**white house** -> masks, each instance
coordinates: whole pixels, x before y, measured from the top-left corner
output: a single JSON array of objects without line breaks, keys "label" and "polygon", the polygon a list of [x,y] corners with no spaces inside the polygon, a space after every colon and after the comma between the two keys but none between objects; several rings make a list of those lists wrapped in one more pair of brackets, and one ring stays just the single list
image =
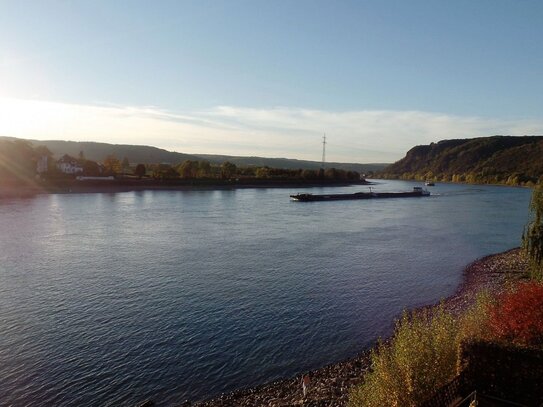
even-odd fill
[{"label": "white house", "polygon": [[57,162],[57,168],[62,172],[66,174],[75,174],[82,173],[83,169],[79,164],[76,159],[67,155],[62,156]]}]

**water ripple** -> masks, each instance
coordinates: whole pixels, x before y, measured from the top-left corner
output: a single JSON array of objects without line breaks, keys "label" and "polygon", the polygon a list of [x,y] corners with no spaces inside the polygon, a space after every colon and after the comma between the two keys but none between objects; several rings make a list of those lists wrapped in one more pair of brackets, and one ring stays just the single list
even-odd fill
[{"label": "water ripple", "polygon": [[[187,398],[195,399],[287,376],[353,355],[390,329],[393,318],[405,307],[432,302],[454,290],[464,265],[477,257],[516,246],[527,216],[529,191],[509,188],[438,185],[433,199],[368,202],[347,201],[308,205],[288,202],[288,189],[186,192],[145,192],[116,194],[44,195],[31,200],[0,202],[0,230],[7,231],[0,235],[0,397],[4,405],[107,406],[130,406],[150,397],[160,405],[174,405]],[[383,182],[374,188],[382,190],[411,189],[411,183]],[[317,187],[316,193],[329,190]]]}]

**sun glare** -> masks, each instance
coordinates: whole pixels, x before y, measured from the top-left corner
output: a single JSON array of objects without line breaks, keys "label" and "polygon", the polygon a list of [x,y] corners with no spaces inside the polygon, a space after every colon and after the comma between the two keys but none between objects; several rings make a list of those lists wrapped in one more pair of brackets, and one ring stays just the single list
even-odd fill
[{"label": "sun glare", "polygon": [[0,98],[0,135],[25,138],[40,136],[51,136],[56,133],[58,136],[59,127],[66,116],[62,108],[53,104],[46,102],[39,102],[14,99]]}]

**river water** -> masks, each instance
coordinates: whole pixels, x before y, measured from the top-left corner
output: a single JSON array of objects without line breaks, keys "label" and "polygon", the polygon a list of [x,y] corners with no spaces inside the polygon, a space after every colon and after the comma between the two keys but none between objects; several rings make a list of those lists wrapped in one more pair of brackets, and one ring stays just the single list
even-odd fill
[{"label": "river water", "polygon": [[[364,192],[368,187],[293,189],[249,189],[206,191],[152,191],[105,194],[40,195],[30,199],[0,201],[0,405],[129,406],[151,397],[159,405],[171,406],[186,399],[196,400],[234,389],[286,377],[350,357],[390,332],[394,318],[406,308],[432,303],[454,292],[460,281],[463,267],[481,256],[519,246],[523,226],[527,223],[530,189],[442,184],[430,188],[434,196],[421,198],[303,203],[290,201],[289,194],[297,192]],[[409,191],[415,183],[376,180],[375,191]]]}]

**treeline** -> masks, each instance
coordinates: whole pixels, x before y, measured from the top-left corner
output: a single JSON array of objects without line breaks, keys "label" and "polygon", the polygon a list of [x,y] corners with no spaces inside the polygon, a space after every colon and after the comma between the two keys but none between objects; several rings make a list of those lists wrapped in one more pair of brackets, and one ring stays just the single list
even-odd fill
[{"label": "treeline", "polygon": [[[353,181],[361,180],[358,172],[332,168],[324,170],[296,169],[297,170],[265,167],[239,167],[228,161],[218,164],[213,164],[208,161],[186,160],[176,165],[164,163],[148,164],[139,163],[133,166],[125,156],[121,161],[114,155],[108,155],[103,161],[101,169],[103,175],[124,176],[134,176],[140,178],[150,178],[158,180],[174,180],[178,179],[193,180],[265,179],[281,181],[304,180]],[[84,153],[80,152],[78,162],[89,161],[84,159]],[[81,175],[95,175],[94,173],[88,174],[84,171]]]},{"label": "treeline", "polygon": [[315,170],[309,169],[291,169],[249,166],[247,167],[239,167],[228,161],[226,161],[219,165],[213,164],[208,161],[186,160],[176,166],[172,166],[165,164],[153,164],[146,167],[146,174],[154,178],[163,179],[184,179],[188,180],[209,179],[251,179],[285,181],[305,180],[306,181],[317,181],[321,180],[355,182],[361,179],[359,172],[332,168]]},{"label": "treeline", "polygon": [[378,176],[393,179],[409,179],[477,183],[482,183],[532,186],[543,180],[543,137],[537,136],[514,137],[510,136],[495,136],[473,139],[445,140],[427,145],[417,146],[408,151],[404,158],[384,169]]},{"label": "treeline", "polygon": [[[310,169],[290,169],[250,166],[238,166],[228,161],[218,164],[212,163],[206,160],[185,160],[175,165],[160,163],[155,164],[131,163],[126,156],[120,159],[113,154],[108,155],[100,162],[87,159],[84,151],[80,151],[76,157],[65,154],[57,161],[51,151],[45,146],[34,146],[29,142],[18,139],[11,140],[5,139],[0,139],[0,182],[4,184],[8,183],[17,184],[51,180],[56,180],[60,178],[73,178],[78,175],[87,176],[114,176],[118,178],[134,178],[154,180],[247,180],[251,179],[281,181],[314,181],[353,182],[361,180],[359,172],[332,168],[314,170]],[[72,170],[67,171],[63,164]]]},{"label": "treeline", "polygon": [[22,140],[0,140],[0,184],[4,185],[9,184],[29,184],[34,182],[36,177],[36,168],[39,158],[44,155],[50,154],[49,150],[44,147],[32,147],[30,143]]}]

